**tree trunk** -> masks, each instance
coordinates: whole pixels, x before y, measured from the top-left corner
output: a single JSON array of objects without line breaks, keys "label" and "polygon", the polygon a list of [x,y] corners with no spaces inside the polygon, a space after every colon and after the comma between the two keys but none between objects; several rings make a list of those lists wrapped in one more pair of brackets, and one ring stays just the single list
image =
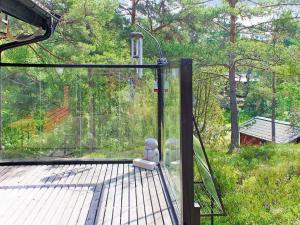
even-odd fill
[{"label": "tree trunk", "polygon": [[[230,17],[230,46],[231,48],[229,58],[229,76],[230,94],[230,98],[231,120],[231,144],[228,153],[232,153],[233,151],[239,147],[239,135],[238,116],[237,102],[236,91],[236,83],[235,79],[236,73],[236,69],[235,60],[236,58],[234,50],[235,45],[236,29],[236,16],[232,14]],[[231,8],[235,8],[236,4],[236,0],[229,0],[229,3]]]},{"label": "tree trunk", "polygon": [[95,97],[95,83],[93,80],[93,72],[91,68],[89,68],[88,71],[88,77],[89,81],[88,81],[90,93],[89,100],[89,129],[90,139],[89,148],[91,152],[94,152],[96,148],[96,130],[95,111],[96,100]]},{"label": "tree trunk", "polygon": [[131,18],[131,23],[133,26],[136,22],[136,13],[137,9],[136,11],[137,1],[135,0],[130,0],[132,1],[132,5]]},{"label": "tree trunk", "polygon": [[275,126],[276,126],[275,122],[276,118],[276,76],[274,72],[272,75],[272,142],[276,143],[276,130]]},{"label": "tree trunk", "polygon": [[253,70],[253,68],[250,68],[247,70],[246,77],[247,80],[245,93],[244,97],[246,98],[248,96],[250,87],[250,83],[251,77]]}]

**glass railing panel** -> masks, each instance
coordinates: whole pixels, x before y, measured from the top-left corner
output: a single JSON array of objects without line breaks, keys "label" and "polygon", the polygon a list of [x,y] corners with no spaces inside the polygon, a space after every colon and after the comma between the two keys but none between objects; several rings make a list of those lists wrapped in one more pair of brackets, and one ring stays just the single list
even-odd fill
[{"label": "glass railing panel", "polygon": [[138,77],[136,68],[57,68],[1,67],[1,108],[2,130],[1,144],[2,148],[0,154],[2,160],[70,158],[103,158],[118,159],[143,157],[144,139],[150,137],[157,138],[157,95],[152,88],[156,70],[144,68],[142,77]]},{"label": "glass railing panel", "polygon": [[163,71],[162,79],[163,83],[163,116],[163,138],[162,142],[164,156],[163,157],[163,163],[164,169],[168,183],[171,196],[173,202],[179,218],[180,217],[181,207],[180,208],[181,200],[181,170],[180,147],[180,133],[181,129],[180,120],[180,73],[178,67],[167,66]]},{"label": "glass railing panel", "polygon": [[194,186],[195,190],[195,202],[199,204],[201,209],[201,214],[215,214],[219,213],[219,214],[223,213],[223,208],[222,201],[218,192],[216,185],[215,177],[213,177],[213,174],[210,168],[209,163],[204,151],[198,138],[194,136],[193,142],[194,150],[195,155],[194,156],[195,171],[196,177],[196,181]]}]

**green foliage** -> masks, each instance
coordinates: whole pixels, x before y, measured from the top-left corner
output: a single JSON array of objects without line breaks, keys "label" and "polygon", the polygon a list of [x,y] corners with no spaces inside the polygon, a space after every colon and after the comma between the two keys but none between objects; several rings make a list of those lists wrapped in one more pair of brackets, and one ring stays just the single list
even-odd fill
[{"label": "green foliage", "polygon": [[219,145],[224,145],[225,141],[225,137],[228,131],[226,127],[226,122],[224,116],[224,111],[221,107],[219,101],[219,94],[222,89],[224,84],[223,82],[211,77],[210,75],[203,73],[196,68],[193,75],[194,82],[193,91],[195,97],[194,102],[194,109],[193,113],[200,132],[204,141],[207,145],[215,147]]},{"label": "green foliage", "polygon": [[[296,125],[300,120],[298,114],[300,107],[300,93],[299,89],[300,85],[296,77],[294,78],[280,78],[277,80],[276,101],[276,109],[277,119],[281,120],[294,122]],[[271,78],[268,74],[258,76],[259,81],[250,83],[249,88],[249,92],[246,98],[244,107],[242,113],[251,116],[260,116],[271,117],[271,99],[272,95],[270,86]]]},{"label": "green foliage", "polygon": [[291,144],[289,145],[275,145],[269,144],[259,147],[254,147],[242,148],[240,153],[235,153],[231,155],[226,154],[225,151],[209,151],[209,156],[218,181],[220,185],[225,206],[228,216],[218,218],[215,224],[226,224],[230,225],[247,224],[298,224],[300,221],[300,214],[298,202],[300,178],[300,169],[299,165],[300,161],[300,145]]}]

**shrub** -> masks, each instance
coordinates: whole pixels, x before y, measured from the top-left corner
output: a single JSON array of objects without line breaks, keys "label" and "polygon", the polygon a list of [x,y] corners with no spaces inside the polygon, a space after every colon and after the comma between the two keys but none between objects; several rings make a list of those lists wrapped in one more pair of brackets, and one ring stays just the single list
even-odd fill
[{"label": "shrub", "polygon": [[[300,179],[300,145],[291,144],[285,145],[277,145],[270,144],[262,146],[242,148],[240,153],[235,153],[231,155],[226,154],[226,150],[222,151],[208,151],[210,160],[219,185],[220,185],[227,216],[223,217],[219,217],[215,219],[215,224],[222,225],[248,225],[290,224],[300,224],[300,206],[299,201]],[[205,218],[204,224],[209,224],[210,220]]]}]

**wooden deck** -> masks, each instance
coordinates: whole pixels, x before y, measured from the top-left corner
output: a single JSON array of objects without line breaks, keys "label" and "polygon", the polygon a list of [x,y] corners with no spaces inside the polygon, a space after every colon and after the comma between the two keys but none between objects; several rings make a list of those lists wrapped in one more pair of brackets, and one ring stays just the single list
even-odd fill
[{"label": "wooden deck", "polygon": [[0,224],[11,225],[54,225],[58,224],[65,225],[81,225],[110,224],[114,225],[121,224],[143,224],[169,225],[173,224],[171,218],[171,211],[163,191],[161,177],[158,171],[147,171],[136,168],[129,164],[73,164],[69,165],[46,165],[24,166],[0,166]]}]

